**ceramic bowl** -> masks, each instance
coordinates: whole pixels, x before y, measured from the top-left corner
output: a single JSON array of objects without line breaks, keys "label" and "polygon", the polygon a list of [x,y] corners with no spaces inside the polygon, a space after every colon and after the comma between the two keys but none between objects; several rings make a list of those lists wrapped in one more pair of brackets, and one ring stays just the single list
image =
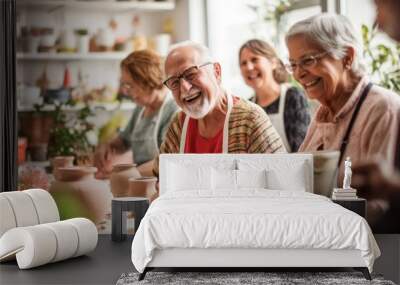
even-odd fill
[{"label": "ceramic bowl", "polygon": [[59,102],[57,103],[66,103],[70,98],[70,92],[68,89],[60,88],[58,89],[50,89],[46,90],[44,97],[45,103],[52,104]]}]

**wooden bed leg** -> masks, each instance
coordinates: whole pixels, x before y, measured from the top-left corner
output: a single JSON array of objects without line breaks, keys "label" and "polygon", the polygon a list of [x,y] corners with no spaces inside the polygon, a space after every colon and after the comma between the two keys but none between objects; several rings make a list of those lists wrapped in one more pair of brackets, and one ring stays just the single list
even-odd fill
[{"label": "wooden bed leg", "polygon": [[146,267],[143,272],[139,274],[138,281],[142,281],[145,277],[146,274],[148,270]]},{"label": "wooden bed leg", "polygon": [[353,269],[356,269],[354,270],[360,271],[362,272],[365,278],[365,279],[370,280],[372,280],[371,276],[367,267],[357,267]]}]

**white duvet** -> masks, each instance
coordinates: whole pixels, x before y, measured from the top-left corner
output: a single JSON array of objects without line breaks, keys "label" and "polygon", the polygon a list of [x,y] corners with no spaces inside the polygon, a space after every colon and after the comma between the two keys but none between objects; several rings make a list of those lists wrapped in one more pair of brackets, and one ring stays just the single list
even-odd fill
[{"label": "white duvet", "polygon": [[132,246],[132,261],[136,269],[141,273],[152,258],[155,249],[176,248],[238,248],[311,249],[359,249],[367,267],[372,271],[374,260],[381,254],[366,220],[354,213],[332,202],[327,198],[322,196],[304,192],[255,189],[228,192],[208,193],[203,192],[200,196],[198,191],[190,191],[166,193],[153,202],[141,223],[134,238]]}]

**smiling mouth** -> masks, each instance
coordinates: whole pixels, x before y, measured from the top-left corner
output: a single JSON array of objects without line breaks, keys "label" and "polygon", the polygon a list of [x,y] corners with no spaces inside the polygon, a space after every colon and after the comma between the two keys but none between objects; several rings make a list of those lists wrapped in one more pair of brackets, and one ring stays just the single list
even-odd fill
[{"label": "smiling mouth", "polygon": [[303,85],[306,89],[314,86],[318,84],[321,80],[321,78],[319,78],[317,79],[303,84]]},{"label": "smiling mouth", "polygon": [[201,92],[197,92],[184,98],[183,99],[184,102],[188,103],[192,103],[197,100],[197,99],[201,97],[202,93]]},{"label": "smiling mouth", "polygon": [[250,80],[250,81],[260,77],[260,75],[261,74],[257,73],[255,74],[254,74],[247,76],[247,79]]}]

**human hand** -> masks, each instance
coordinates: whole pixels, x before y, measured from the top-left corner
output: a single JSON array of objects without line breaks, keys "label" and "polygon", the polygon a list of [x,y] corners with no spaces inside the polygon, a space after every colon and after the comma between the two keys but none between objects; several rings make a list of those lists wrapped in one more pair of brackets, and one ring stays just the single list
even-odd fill
[{"label": "human hand", "polygon": [[115,151],[110,144],[103,144],[98,147],[95,152],[94,157],[94,166],[98,168],[98,175],[95,176],[99,178],[103,178],[106,176],[111,172],[112,168],[112,161],[115,156]]},{"label": "human hand", "polygon": [[149,202],[152,203],[155,199],[159,197],[159,181],[157,181],[156,184],[155,189],[156,187],[156,192],[149,198]]},{"label": "human hand", "polygon": [[352,169],[353,173],[352,186],[357,189],[361,196],[370,199],[389,199],[393,191],[394,177],[393,171],[389,165],[384,163],[375,161],[354,165]]}]

